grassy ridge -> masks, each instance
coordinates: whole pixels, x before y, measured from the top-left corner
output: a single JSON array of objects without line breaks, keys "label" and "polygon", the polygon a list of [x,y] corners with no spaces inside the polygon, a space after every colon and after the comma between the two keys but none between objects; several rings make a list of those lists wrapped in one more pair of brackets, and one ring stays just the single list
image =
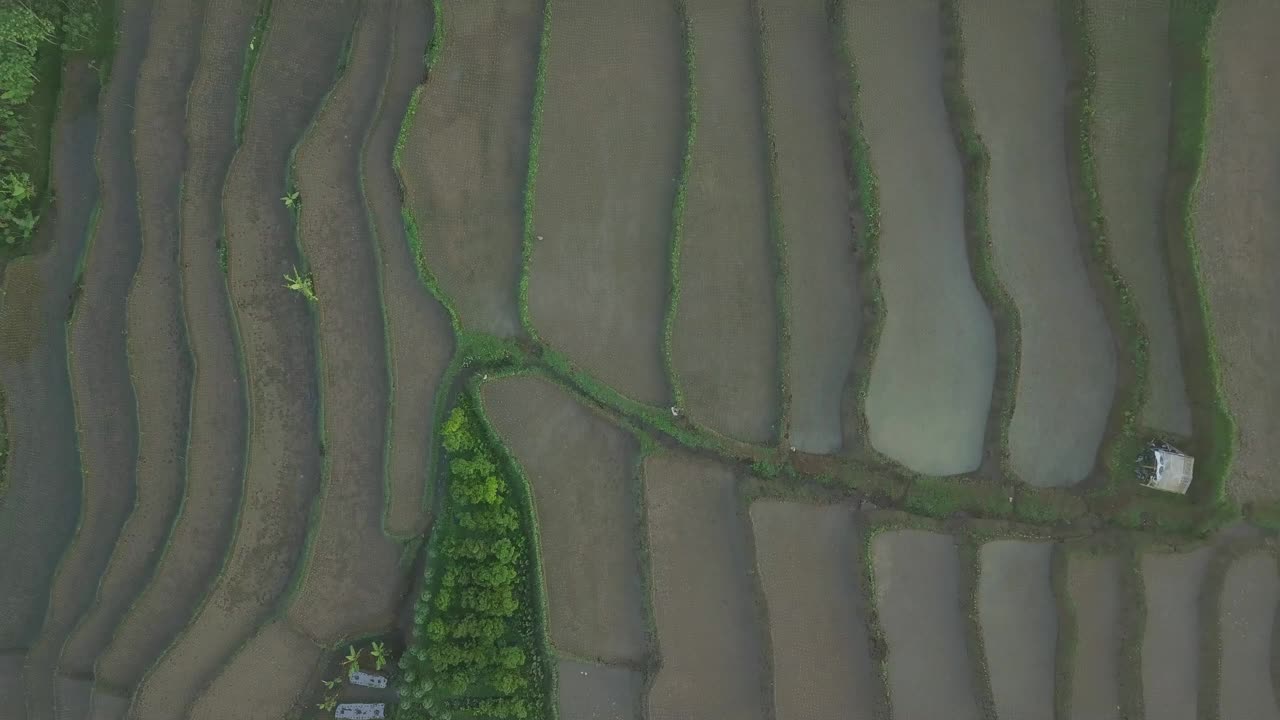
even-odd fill
[{"label": "grassy ridge", "polygon": [[550,37],[552,25],[553,0],[543,0],[543,22],[539,42],[539,49],[534,86],[534,94],[531,108],[528,164],[523,202],[523,232],[522,255],[518,294],[518,310],[523,328],[530,337],[536,340],[538,335],[532,319],[528,301],[531,261],[536,240],[535,221],[536,183],[539,165],[541,133]]},{"label": "grassy ridge", "polygon": [[250,83],[270,22],[272,0],[263,0],[259,12],[253,24],[249,42],[246,48],[244,65],[239,87],[239,99],[234,128],[234,135],[237,147],[243,142],[243,134],[250,107]]},{"label": "grassy ridge", "polygon": [[696,139],[698,113],[696,75],[696,58],[693,43],[693,32],[685,0],[676,0],[676,9],[680,20],[685,71],[686,131],[682,156],[672,209],[672,229],[669,252],[669,299],[664,317],[662,354],[668,381],[672,391],[674,406],[684,407],[684,399],[672,355],[673,336],[680,302],[680,273],[688,181],[691,171],[693,149]]}]

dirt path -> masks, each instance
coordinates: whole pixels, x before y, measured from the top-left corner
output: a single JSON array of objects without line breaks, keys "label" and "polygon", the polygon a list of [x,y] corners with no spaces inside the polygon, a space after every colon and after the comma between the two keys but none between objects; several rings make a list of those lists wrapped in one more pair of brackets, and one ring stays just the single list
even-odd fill
[{"label": "dirt path", "polygon": [[942,93],[943,59],[940,8],[938,0],[846,0],[843,25],[860,89],[853,111],[861,123],[878,187],[880,210],[878,269],[886,314],[872,367],[866,406],[871,445],[917,472],[943,476],[976,470],[981,463],[996,364],[994,324],[990,313],[972,278],[965,235],[964,180]]},{"label": "dirt path", "polygon": [[749,442],[770,443],[778,438],[780,413],[779,344],[776,299],[776,250],[770,234],[768,168],[758,50],[758,21],[752,0],[689,0],[686,4],[696,71],[697,126],[688,179],[680,259],[680,297],[671,342],[672,363],[690,417],[719,432]]},{"label": "dirt path", "polygon": [[529,313],[539,335],[596,378],[636,401],[666,407],[671,400],[661,351],[668,287],[672,210],[684,138],[684,72],[681,62],[681,30],[673,1],[638,3],[628,0],[555,0],[551,14],[534,216],[534,241],[528,272]]},{"label": "dirt path", "polygon": [[0,325],[0,377],[3,381],[10,448],[7,470],[9,486],[0,500],[0,529],[7,540],[0,545],[0,619],[0,651],[22,650],[33,641],[44,619],[55,568],[75,529],[82,486],[66,355],[65,325],[76,273],[99,192],[93,164],[93,151],[98,131],[98,77],[84,60],[74,59],[64,68],[52,163],[53,183],[59,201],[38,231],[49,241],[49,249],[42,254],[10,263],[5,270]]},{"label": "dirt path", "polygon": [[183,315],[178,261],[179,187],[185,162],[185,124],[186,96],[197,59],[202,6],[189,0],[178,0],[154,6],[148,46],[138,74],[134,135],[148,140],[134,145],[141,224],[141,257],[127,300],[127,337],[131,376],[142,381],[134,383],[138,406],[137,504],[125,525],[105,571],[92,608],[81,619],[62,650],[59,672],[72,677],[92,677],[95,661],[107,645],[122,615],[153,574],[182,499],[186,481],[186,452],[190,406],[191,363]]},{"label": "dirt path", "polygon": [[426,2],[401,1],[395,4],[396,19],[389,68],[375,122],[365,146],[362,168],[366,203],[372,219],[378,257],[380,288],[387,338],[387,356],[392,377],[386,464],[386,531],[395,537],[410,537],[423,533],[429,520],[426,505],[428,481],[432,477],[434,402],[444,371],[455,349],[447,312],[429,292],[418,277],[405,232],[399,182],[393,167],[393,155],[409,101],[423,76],[423,58],[431,31]]},{"label": "dirt path", "polygon": [[1192,430],[1178,338],[1178,328],[1165,257],[1163,220],[1170,121],[1169,3],[1162,0],[1086,0],[1088,27],[1096,56],[1096,75],[1093,103],[1093,133],[1099,190],[1112,254],[1118,269],[1133,290],[1139,315],[1147,330],[1150,386],[1141,421],[1154,429],[1188,435]]},{"label": "dirt path", "polygon": [[1238,430],[1238,444],[1227,488],[1237,501],[1280,500],[1280,483],[1276,477],[1275,438],[1280,437],[1280,414],[1275,411],[1280,390],[1273,361],[1280,353],[1280,327],[1275,320],[1280,303],[1280,286],[1274,281],[1274,269],[1280,265],[1280,157],[1273,149],[1280,146],[1280,93],[1275,89],[1280,70],[1277,29],[1280,25],[1280,4],[1264,0],[1235,0],[1221,3],[1210,39],[1209,113],[1204,161],[1193,202],[1192,217],[1198,242],[1202,276],[1211,313],[1226,398]]},{"label": "dirt path", "polygon": [[[185,486],[181,507],[151,580],[133,601],[96,662],[95,707],[115,704],[97,701],[105,688],[117,695],[130,695],[142,676],[187,623],[216,577],[230,542],[242,489],[247,418],[240,361],[223,272],[219,269],[216,247],[222,233],[221,190],[235,144],[233,133],[237,91],[250,31],[261,0],[211,0],[206,7],[199,41],[200,53],[188,99],[189,120],[186,125],[186,166],[181,179],[179,254],[181,300],[193,361],[190,425]],[[189,17],[195,11],[190,3],[176,0],[157,5],[157,23],[168,17]]]},{"label": "dirt path", "polygon": [[1125,571],[1117,555],[1095,555],[1078,552],[1068,557],[1067,586],[1069,597],[1058,601],[1072,603],[1075,619],[1074,656],[1071,669],[1070,717],[1074,720],[1120,720],[1121,698],[1120,691],[1122,640],[1129,629],[1122,626],[1125,599],[1122,595],[1121,573]]},{"label": "dirt path", "polygon": [[332,84],[342,49],[356,18],[356,3],[327,0],[276,0],[251,85],[250,108],[243,143],[229,167],[223,198],[228,254],[228,282],[248,374],[250,429],[245,492],[231,549],[217,581],[195,617],[144,680],[134,701],[133,715],[141,719],[170,718],[182,713],[286,591],[302,551],[310,509],[319,485],[320,447],[316,417],[314,322],[306,300],[284,287],[283,276],[299,263],[292,219],[281,201],[290,156]]},{"label": "dirt path", "polygon": [[1219,627],[1221,647],[1219,710],[1221,720],[1277,720],[1280,716],[1272,670],[1275,622],[1280,592],[1280,577],[1277,573],[1277,559],[1270,551],[1250,553],[1232,563],[1226,574],[1220,602]]},{"label": "dirt path", "polygon": [[960,0],[964,89],[973,104],[976,128],[990,156],[987,208],[996,269],[1019,311],[1021,341],[1015,406],[1009,428],[1008,447],[1013,472],[1022,480],[1037,487],[1073,485],[1083,479],[1094,466],[1111,405],[1115,382],[1115,349],[1107,321],[1085,271],[1082,236],[1077,230],[1068,178],[1064,108],[1067,77],[1059,24],[1059,4],[1054,0]]},{"label": "dirt path", "polygon": [[870,720],[879,717],[881,701],[880,669],[873,660],[859,581],[861,576],[856,550],[861,537],[851,508],[844,506],[819,506],[790,502],[762,501],[752,504],[750,512],[757,552],[757,568],[764,588],[770,621],[776,714],[780,718],[844,718],[848,720]]},{"label": "dirt path", "polygon": [[1197,710],[1201,655],[1199,597],[1212,553],[1207,547],[1191,553],[1179,554],[1146,554],[1142,561],[1142,573],[1145,590],[1146,626],[1143,633],[1142,666],[1144,709],[1147,717],[1165,720],[1193,720],[1199,717]]},{"label": "dirt path", "polygon": [[134,100],[138,71],[148,43],[151,3],[146,0],[125,0],[116,6],[118,42],[109,80],[101,95],[102,124],[94,152],[101,191],[100,212],[82,261],[81,290],[67,326],[68,360],[84,484],[79,522],[71,544],[59,562],[41,635],[28,653],[26,672],[28,716],[35,720],[55,717],[54,679],[65,640],[94,598],[114,544],[135,504],[138,437],[137,409],[126,346],[126,296],[139,262],[140,236],[136,180],[133,159]]},{"label": "dirt path", "polygon": [[521,330],[517,295],[523,242],[523,205],[529,153],[529,132],[543,11],[541,0],[521,0],[499,3],[445,0],[439,4],[445,31],[439,58],[426,85],[403,152],[403,172],[409,203],[421,228],[424,254],[442,289],[449,296],[464,327],[504,336],[516,335]]},{"label": "dirt path", "polygon": [[640,533],[634,473],[639,447],[634,437],[582,405],[562,389],[542,377],[526,376],[495,380],[484,385],[483,397],[486,415],[522,467],[532,489],[548,595],[549,633],[554,647],[572,656],[639,666],[646,661],[650,653],[645,631],[644,589],[637,550]]}]

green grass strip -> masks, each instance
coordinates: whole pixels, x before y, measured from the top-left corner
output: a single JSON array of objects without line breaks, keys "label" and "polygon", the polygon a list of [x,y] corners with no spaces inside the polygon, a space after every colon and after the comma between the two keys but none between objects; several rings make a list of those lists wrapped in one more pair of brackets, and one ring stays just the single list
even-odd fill
[{"label": "green grass strip", "polygon": [[238,91],[239,100],[234,128],[236,146],[242,145],[244,128],[247,122],[250,102],[250,89],[252,74],[255,67],[270,24],[270,17],[272,6],[272,0],[262,0],[258,15],[253,24],[249,42],[246,48],[244,65]]},{"label": "green grass strip", "polygon": [[529,289],[531,262],[536,240],[535,221],[536,185],[540,154],[540,145],[549,47],[552,24],[553,0],[544,0],[543,17],[530,120],[529,153],[523,201],[523,235],[521,267],[518,292],[518,309],[521,323],[526,333],[536,340],[538,336],[529,307]]},{"label": "green grass strip", "polygon": [[688,181],[691,171],[693,150],[696,139],[698,116],[696,73],[696,57],[693,42],[693,30],[685,0],[676,0],[676,8],[681,22],[686,88],[685,96],[686,110],[686,130],[682,157],[672,210],[672,229],[669,251],[669,297],[664,318],[662,351],[665,369],[676,407],[684,407],[684,398],[673,357],[673,336],[678,314],[680,298],[680,275]]}]

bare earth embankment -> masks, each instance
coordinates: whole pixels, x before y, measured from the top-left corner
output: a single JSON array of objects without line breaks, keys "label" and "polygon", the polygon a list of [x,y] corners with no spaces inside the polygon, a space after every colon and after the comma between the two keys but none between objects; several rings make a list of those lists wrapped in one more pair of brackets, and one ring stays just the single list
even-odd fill
[{"label": "bare earth embankment", "polygon": [[1015,475],[1036,487],[1072,485],[1083,479],[1094,465],[1111,405],[1115,381],[1115,350],[1109,327],[1085,270],[1082,239],[1072,210],[1067,163],[1064,105],[1067,78],[1059,24],[1059,4],[1053,0],[960,0],[964,88],[974,107],[976,128],[990,155],[987,208],[996,269],[1019,312],[1021,340],[1015,406],[1008,432],[1010,461]]},{"label": "bare earth embankment", "polygon": [[853,109],[868,145],[879,194],[880,218],[878,268],[886,316],[871,372],[866,408],[871,444],[879,451],[917,471],[938,476],[974,471],[981,463],[995,372],[995,334],[991,315],[972,278],[966,246],[964,180],[942,93],[943,60],[940,7],[936,0],[846,0],[843,26],[860,90]]},{"label": "bare earth embankment", "polygon": [[692,717],[727,717],[749,720],[769,717],[764,650],[768,629],[760,625],[749,553],[751,535],[742,515],[733,471],[721,464],[682,454],[662,453],[648,457],[644,464],[652,600],[662,664],[650,687],[647,707],[649,720],[673,720]]},{"label": "bare earth embankment", "polygon": [[1118,556],[1074,552],[1068,556],[1066,587],[1070,597],[1060,600],[1071,603],[1075,621],[1074,655],[1071,667],[1070,717],[1074,720],[1120,720],[1121,700],[1119,682],[1122,673],[1121,642],[1125,633],[1138,631],[1122,627],[1125,599],[1122,595],[1121,573],[1125,571]]},{"label": "bare earth embankment", "polygon": [[1280,147],[1280,93],[1275,91],[1280,69],[1276,30],[1280,25],[1280,4],[1264,0],[1221,2],[1210,36],[1210,72],[1206,148],[1191,212],[1227,403],[1238,427],[1238,443],[1227,490],[1239,501],[1280,499],[1280,483],[1276,479],[1275,438],[1280,437],[1280,413],[1275,412],[1275,399],[1280,393],[1274,360],[1280,353],[1280,326],[1275,321],[1280,295],[1273,268],[1280,267],[1280,173],[1275,148]]},{"label": "bare earth embankment", "polygon": [[833,36],[825,0],[760,0],[768,121],[774,144],[773,177],[782,247],[789,276],[789,291],[785,297],[790,339],[786,351],[790,396],[787,400],[789,444],[804,452],[829,453],[839,450],[843,442],[842,402],[851,371],[862,319],[850,219],[848,179],[844,168],[837,86],[838,75]]},{"label": "bare earth embankment", "polygon": [[689,416],[710,428],[737,439],[766,444],[777,437],[780,408],[775,246],[770,235],[768,165],[758,47],[758,21],[753,0],[689,0],[686,5],[695,72],[697,127],[686,184],[686,198],[679,261],[680,296],[671,339],[672,364]]},{"label": "bare earth embankment", "polygon": [[1142,575],[1145,592],[1146,626],[1143,633],[1142,666],[1144,708],[1147,717],[1165,720],[1193,720],[1198,717],[1197,708],[1201,663],[1199,599],[1212,551],[1204,547],[1194,552],[1178,554],[1148,553],[1142,557]]},{"label": "bare earth embankment", "polygon": [[681,30],[674,3],[636,3],[631,0],[556,0],[551,13],[546,65],[539,162],[534,203],[534,239],[528,271],[528,309],[537,334],[593,376],[634,400],[663,407],[669,404],[670,395],[661,352],[675,189],[684,137],[684,73],[681,62]]},{"label": "bare earth embankment", "polygon": [[1280,579],[1275,555],[1268,551],[1256,551],[1234,561],[1227,571],[1221,591],[1218,620],[1221,648],[1219,699],[1219,717],[1223,720],[1277,720],[1280,714],[1273,677],[1272,664],[1277,603],[1280,599]]}]

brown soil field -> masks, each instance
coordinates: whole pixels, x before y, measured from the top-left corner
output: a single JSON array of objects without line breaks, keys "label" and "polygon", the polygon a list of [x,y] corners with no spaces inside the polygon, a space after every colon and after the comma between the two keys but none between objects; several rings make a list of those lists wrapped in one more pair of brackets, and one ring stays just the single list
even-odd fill
[{"label": "brown soil field", "polygon": [[1253,552],[1234,561],[1226,574],[1221,592],[1218,622],[1221,645],[1219,700],[1219,717],[1223,720],[1274,720],[1280,717],[1280,708],[1273,683],[1272,665],[1277,607],[1280,596],[1280,577],[1275,556],[1269,552]]},{"label": "brown soil field", "polygon": [[1073,552],[1068,557],[1066,585],[1070,597],[1063,600],[1070,603],[1075,617],[1074,655],[1071,667],[1070,719],[1079,720],[1120,720],[1121,695],[1120,690],[1122,640],[1127,629],[1122,626],[1125,601],[1122,588],[1122,574],[1125,570],[1118,556]]},{"label": "brown soil field", "polygon": [[365,144],[362,168],[365,196],[376,241],[391,385],[391,404],[387,427],[385,527],[394,537],[411,537],[424,533],[427,523],[427,489],[434,457],[432,429],[435,397],[443,374],[453,352],[453,335],[447,312],[428,291],[418,276],[405,231],[401,210],[399,181],[393,167],[393,156],[401,125],[411,98],[422,77],[423,58],[431,30],[426,2],[395,2],[395,26],[389,67],[375,121]]},{"label": "brown soil field", "polygon": [[630,0],[555,0],[548,43],[539,164],[534,203],[534,234],[528,281],[529,314],[539,335],[596,378],[636,401],[665,407],[671,401],[661,349],[668,283],[673,204],[685,132],[685,86],[680,23],[674,3],[635,3]]},{"label": "brown soil field", "polygon": [[518,294],[523,234],[523,201],[529,154],[529,132],[542,19],[542,3],[536,0],[500,3],[477,3],[466,0],[442,0],[440,10],[447,27],[439,58],[425,86],[403,150],[402,168],[408,201],[422,232],[423,249],[428,263],[465,327],[504,336],[520,332]]},{"label": "brown soil field", "polygon": [[[190,430],[184,491],[180,509],[153,575],[115,628],[113,636],[95,664],[95,704],[102,685],[126,696],[188,621],[218,573],[231,538],[242,489],[247,417],[238,346],[223,273],[219,267],[216,247],[222,231],[221,193],[227,167],[236,147],[233,132],[238,84],[242,73],[244,53],[260,0],[215,0],[206,6],[200,40],[200,54],[188,100],[189,120],[186,127],[186,167],[181,180],[179,258],[182,304],[193,360]],[[157,22],[171,13],[183,15],[185,10],[176,1],[157,8]]]},{"label": "brown soil field", "polygon": [[[289,622],[281,620],[266,625],[237,653],[235,658],[203,692],[193,705],[188,717],[192,720],[223,720],[230,717],[239,720],[277,720],[288,717],[296,717],[295,709],[310,685],[317,684],[324,666],[325,651]],[[390,2],[379,6],[386,9]]]},{"label": "brown soil field", "polygon": [[936,720],[944,717],[959,720],[976,720],[981,717],[973,686],[974,665],[966,644],[966,618],[960,593],[960,557],[953,537],[920,530],[883,531],[875,536],[870,547],[876,608],[888,650],[885,668],[893,717],[902,720]]},{"label": "brown soil field", "polygon": [[532,489],[546,585],[550,637],[555,648],[575,657],[637,666],[649,655],[645,627],[644,590],[638,552],[640,531],[635,472],[638,444],[632,436],[576,401],[569,393],[542,377],[522,376],[491,381],[483,387],[483,400],[488,417],[525,472]]},{"label": "brown soil field", "polygon": [[[848,0],[842,21],[860,90],[853,109],[861,124],[878,185],[880,208],[878,271],[884,299],[885,319],[871,372],[866,407],[870,443],[879,451],[918,472],[943,476],[976,470],[981,462],[996,365],[994,327],[991,315],[972,278],[966,244],[964,182],[960,158],[954,144],[939,80],[943,72],[940,6],[936,0]],[[928,197],[929,211],[921,213],[919,199]]]},{"label": "brown soil field", "polygon": [[98,77],[86,61],[74,60],[63,70],[60,112],[54,129],[53,184],[59,200],[51,217],[37,230],[49,246],[42,254],[10,263],[5,269],[0,317],[0,379],[4,387],[6,422],[10,451],[7,461],[8,486],[0,499],[0,531],[6,539],[0,551],[0,645],[2,652],[26,648],[41,629],[57,562],[75,530],[82,486],[63,328],[99,188],[92,158],[98,129]]},{"label": "brown soil field", "polygon": [[777,501],[757,501],[750,508],[759,571],[770,620],[775,712],[779,718],[845,718],[849,720],[874,720],[882,703],[878,663],[874,662],[867,628],[857,549],[862,536],[852,509],[845,506],[819,506]]},{"label": "brown soil field", "polygon": [[286,615],[297,628],[322,644],[382,630],[392,625],[404,585],[399,565],[400,546],[381,532],[385,505],[382,479],[389,387],[376,258],[359,180],[360,148],[371,124],[387,69],[394,16],[392,2],[365,5],[354,37],[349,64],[295,155],[295,173],[302,198],[300,243],[312,273],[317,296],[319,382],[325,466],[318,511],[310,528],[300,585]]},{"label": "brown soil field", "polygon": [[560,720],[640,720],[643,716],[642,710],[643,676],[637,670],[570,660],[560,660],[557,665],[558,679],[558,706]]},{"label": "brown soil field", "polygon": [[1148,397],[1141,416],[1143,424],[1159,430],[1190,436],[1192,425],[1178,341],[1178,327],[1165,257],[1163,221],[1171,107],[1168,23],[1169,3],[1156,0],[1086,0],[1087,24],[1095,54],[1096,71],[1092,128],[1098,185],[1111,252],[1116,266],[1129,285],[1148,336]]},{"label": "brown soil field", "polygon": [[146,53],[138,73],[134,135],[148,140],[134,145],[142,239],[140,260],[127,300],[127,339],[131,376],[145,380],[134,385],[138,406],[137,502],[122,531],[103,575],[93,607],[81,618],[62,650],[59,671],[74,677],[92,677],[95,663],[130,603],[146,585],[163,550],[183,497],[191,386],[191,361],[184,323],[178,263],[180,184],[185,163],[185,127],[186,95],[197,59],[202,6],[190,1],[165,3],[154,6]]},{"label": "brown soil field", "polygon": [[1198,717],[1197,708],[1200,671],[1200,589],[1206,575],[1212,551],[1204,548],[1191,553],[1181,554],[1148,553],[1142,558],[1142,574],[1145,591],[1146,625],[1143,633],[1142,666],[1144,708],[1147,717],[1165,720],[1193,720]]},{"label": "brown soil field", "polygon": [[1280,330],[1275,321],[1275,308],[1280,307],[1280,290],[1270,269],[1280,265],[1280,205],[1280,173],[1275,152],[1259,150],[1280,147],[1280,93],[1275,92],[1276,77],[1280,77],[1280,56],[1276,52],[1276,27],[1280,27],[1280,4],[1262,0],[1240,0],[1222,3],[1210,39],[1209,113],[1203,166],[1193,202],[1194,229],[1198,238],[1200,266],[1216,339],[1225,395],[1238,429],[1238,444],[1227,490],[1239,501],[1280,499],[1280,485],[1275,478],[1276,455],[1274,439],[1280,435],[1280,415],[1274,411],[1278,389],[1272,360],[1280,353]]},{"label": "brown soil field", "polygon": [[988,207],[989,227],[997,272],[1018,309],[1021,326],[1020,366],[1008,441],[1013,473],[1036,487],[1073,485],[1083,479],[1094,465],[1111,406],[1115,380],[1115,347],[1109,328],[1084,266],[1082,237],[1075,224],[1068,177],[1064,112],[1066,77],[1059,22],[1059,4],[1053,0],[964,0],[960,1],[965,58],[963,72],[965,89],[974,106],[976,127],[990,154]]},{"label": "brown soil field", "polygon": [[736,477],[729,467],[689,455],[665,452],[647,457],[643,466],[653,606],[661,664],[650,686],[647,704],[649,720],[701,717],[722,717],[743,720],[771,717],[765,642],[768,633],[754,599],[756,591],[750,551],[751,537],[736,489]]},{"label": "brown soil field", "polygon": [[250,426],[244,497],[231,549],[216,582],[195,617],[142,682],[132,708],[140,720],[173,717],[183,711],[287,589],[302,548],[311,506],[318,490],[320,445],[316,425],[314,326],[306,300],[284,287],[283,277],[299,262],[290,215],[281,200],[291,149],[304,132],[332,83],[342,48],[356,17],[356,3],[327,0],[278,0],[272,4],[271,22],[251,83],[250,108],[242,144],[230,166],[223,195],[228,253],[228,282],[247,367]]},{"label": "brown soil field", "polygon": [[843,160],[845,151],[841,136],[837,57],[825,0],[759,0],[765,58],[764,75],[774,156],[773,180],[789,285],[786,299],[790,341],[786,348],[790,396],[787,400],[789,444],[802,451],[827,454],[839,450],[843,444],[842,403],[850,376],[862,321],[854,241],[850,225],[849,185]]},{"label": "brown soil field", "polygon": [[91,604],[121,529],[134,506],[138,438],[137,409],[126,346],[126,297],[139,260],[140,238],[136,179],[133,158],[134,103],[138,72],[148,40],[151,3],[144,0],[125,0],[116,6],[117,42],[110,77],[101,94],[101,123],[95,154],[101,196],[96,227],[92,230],[83,262],[82,290],[67,324],[68,364],[83,478],[79,521],[70,545],[58,563],[41,632],[26,658],[27,712],[31,719],[54,718],[55,700],[54,680],[63,646],[79,618]]},{"label": "brown soil field", "polygon": [[1050,572],[1053,546],[1047,543],[1003,540],[985,543],[980,550],[980,573],[978,587],[978,612],[991,687],[997,716],[1027,720],[1054,719],[1054,692],[1056,672],[1057,614]]},{"label": "brown soil field", "polygon": [[758,57],[758,23],[753,0],[690,0],[685,3],[696,70],[697,124],[688,177],[679,262],[680,298],[671,338],[672,365],[689,417],[722,434],[750,442],[769,443],[777,439],[780,410],[775,246],[770,235],[768,161]]}]

